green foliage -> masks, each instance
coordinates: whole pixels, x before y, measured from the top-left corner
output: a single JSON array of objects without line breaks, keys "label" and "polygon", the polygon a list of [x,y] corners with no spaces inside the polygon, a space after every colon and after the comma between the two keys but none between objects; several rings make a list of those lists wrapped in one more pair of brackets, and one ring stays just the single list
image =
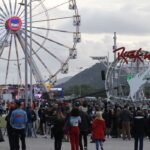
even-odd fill
[{"label": "green foliage", "polygon": [[76,85],[72,86],[68,89],[64,91],[65,95],[69,95],[80,96],[87,95],[88,94],[96,91],[96,89],[89,85],[83,84],[81,85]]}]

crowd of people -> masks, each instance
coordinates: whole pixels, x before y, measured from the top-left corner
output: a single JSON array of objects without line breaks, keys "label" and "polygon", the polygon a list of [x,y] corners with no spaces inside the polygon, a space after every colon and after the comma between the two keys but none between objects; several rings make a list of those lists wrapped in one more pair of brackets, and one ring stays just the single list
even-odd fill
[{"label": "crowd of people", "polygon": [[[135,150],[138,150],[138,142],[140,143],[139,150],[143,150],[143,141],[144,137],[148,137],[150,140],[150,111],[149,107],[142,109],[141,107],[131,106],[127,103],[122,105],[116,103],[112,104],[106,101],[101,101],[87,102],[83,100],[69,103],[55,102],[52,103],[48,102],[43,102],[38,105],[33,105],[32,107],[29,103],[25,109],[24,105],[20,101],[12,102],[10,103],[8,112],[6,117],[7,125],[7,133],[9,141],[10,150],[18,150],[22,147],[22,150],[26,150],[26,146],[25,137],[33,137],[37,138],[39,135],[45,137],[50,136],[54,141],[54,150],[61,150],[63,140],[70,142],[71,150],[88,150],[88,135],[90,136],[91,142],[95,142],[95,150],[104,150],[103,143],[108,138],[121,138],[124,140],[129,140],[133,137],[135,142],[134,145]],[[19,140],[21,140],[21,147],[19,144]]]}]

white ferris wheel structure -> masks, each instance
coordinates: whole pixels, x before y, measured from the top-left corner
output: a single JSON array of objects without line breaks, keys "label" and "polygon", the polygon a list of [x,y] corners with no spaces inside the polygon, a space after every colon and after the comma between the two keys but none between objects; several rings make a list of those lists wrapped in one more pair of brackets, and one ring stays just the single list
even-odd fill
[{"label": "white ferris wheel structure", "polygon": [[[32,0],[28,2],[24,0],[0,0],[0,64],[0,68],[1,84],[11,84],[17,80],[24,85],[25,71],[24,63],[26,58],[27,65],[31,72],[30,74],[28,70],[27,76],[32,76],[35,83],[44,85],[46,83],[50,83],[54,84],[56,82],[57,76],[59,73],[66,74],[69,69],[69,61],[72,59],[76,59],[77,55],[77,51],[76,46],[81,40],[81,35],[79,29],[81,20],[78,11],[76,0]],[[25,6],[25,2],[27,2],[26,8]]]}]

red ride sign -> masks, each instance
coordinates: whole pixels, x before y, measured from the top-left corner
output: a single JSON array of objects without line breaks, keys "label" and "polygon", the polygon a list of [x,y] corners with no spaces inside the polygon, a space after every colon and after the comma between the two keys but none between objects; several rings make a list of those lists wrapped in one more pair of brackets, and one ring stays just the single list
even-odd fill
[{"label": "red ride sign", "polygon": [[12,18],[8,19],[8,28],[13,31],[17,31],[21,29],[22,25],[22,21],[19,17],[13,16],[15,17],[10,17]]},{"label": "red ride sign", "polygon": [[134,50],[126,51],[125,47],[121,47],[119,48],[114,50],[113,52],[117,53],[115,52],[117,52],[118,59],[121,60],[119,59],[124,59],[124,60],[128,65],[128,59],[134,59],[134,61],[139,60],[142,62],[145,62],[143,61],[147,59],[150,60],[150,52],[142,51],[142,48],[141,48],[138,50]]}]

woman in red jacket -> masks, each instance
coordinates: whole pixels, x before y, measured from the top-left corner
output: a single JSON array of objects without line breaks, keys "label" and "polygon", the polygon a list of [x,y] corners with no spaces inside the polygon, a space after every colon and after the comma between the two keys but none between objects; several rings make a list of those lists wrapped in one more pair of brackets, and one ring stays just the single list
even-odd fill
[{"label": "woman in red jacket", "polygon": [[102,117],[102,113],[101,112],[97,112],[96,115],[96,117],[92,124],[92,131],[93,137],[95,141],[96,145],[96,150],[99,150],[99,147],[101,147],[101,150],[105,150],[103,148],[103,143],[105,140],[105,130],[106,128],[105,121]]}]

